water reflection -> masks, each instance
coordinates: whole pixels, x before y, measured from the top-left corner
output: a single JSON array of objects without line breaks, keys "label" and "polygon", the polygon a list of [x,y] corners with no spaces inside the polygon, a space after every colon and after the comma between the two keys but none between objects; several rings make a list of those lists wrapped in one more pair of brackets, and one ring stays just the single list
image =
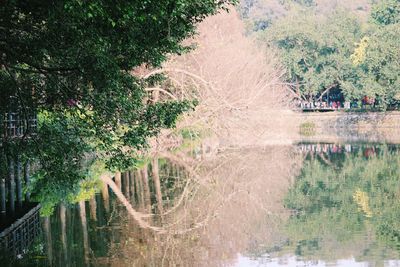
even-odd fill
[{"label": "water reflection", "polygon": [[380,266],[384,265],[385,261],[399,258],[400,238],[400,226],[399,222],[400,214],[400,162],[398,146],[392,145],[366,144],[349,144],[345,145],[321,144],[300,144],[298,149],[306,155],[301,172],[287,194],[284,199],[285,205],[293,214],[283,228],[288,241],[273,254],[278,257],[289,252],[294,254],[300,260],[332,262],[353,258],[358,262],[368,262],[374,265]]},{"label": "water reflection", "polygon": [[42,266],[262,266],[312,265],[319,266],[369,264],[374,266],[399,265],[400,231],[400,166],[399,147],[395,145],[373,144],[354,144],[302,143],[295,146],[281,146],[256,149],[226,150],[219,153],[200,157],[193,157],[184,153],[163,153],[143,163],[140,169],[121,173],[105,174],[98,179],[104,182],[88,200],[79,199],[75,205],[60,204],[52,216],[42,219],[43,234],[18,263]]},{"label": "water reflection", "polygon": [[267,149],[234,150],[207,157],[209,160],[197,160],[185,154],[163,154],[143,164],[142,169],[100,177],[105,182],[95,195],[87,201],[81,201],[74,205],[60,205],[51,217],[42,219],[43,234],[18,263],[22,265],[35,263],[39,266],[109,266],[202,266],[207,265],[216,266],[235,262],[238,252],[245,251],[250,247],[256,248],[267,240],[279,238],[275,231],[281,219],[277,215],[287,216],[281,201],[290,184],[293,171],[288,168],[288,162],[294,162],[292,147],[278,147]]},{"label": "water reflection", "polygon": [[[290,159],[292,147],[281,147],[264,150],[253,150],[228,151],[207,161],[197,161],[183,156],[161,155],[170,162],[167,166],[175,165],[172,169],[175,177],[180,177],[182,184],[181,190],[176,190],[175,186],[161,188],[163,200],[170,199],[171,205],[163,205],[164,214],[158,211],[159,216],[153,216],[147,219],[153,225],[157,225],[157,229],[138,230],[136,220],[129,221],[120,229],[127,242],[109,251],[112,256],[109,260],[110,265],[123,266],[131,265],[138,266],[217,266],[235,262],[238,252],[253,247],[257,247],[268,240],[280,238],[274,228],[278,228],[280,217],[288,213],[284,211],[281,200],[290,183],[291,171],[286,160]],[[157,190],[150,190],[155,202],[154,209],[157,210]],[[152,168],[155,164],[150,164],[149,181],[154,180]],[[161,184],[166,184],[163,179],[164,175],[160,168]],[[187,174],[187,178],[182,180],[182,172]],[[168,197],[166,193],[171,192],[172,187],[175,191]],[[276,176],[281,177],[280,181],[274,180]],[[175,166],[181,166],[181,170]]]}]

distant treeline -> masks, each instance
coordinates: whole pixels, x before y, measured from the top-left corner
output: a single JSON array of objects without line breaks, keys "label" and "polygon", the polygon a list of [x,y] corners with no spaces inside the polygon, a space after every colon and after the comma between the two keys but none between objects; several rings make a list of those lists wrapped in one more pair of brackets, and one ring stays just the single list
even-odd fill
[{"label": "distant treeline", "polygon": [[400,65],[400,0],[368,1],[337,1],[333,4],[322,0],[299,1],[291,0],[284,1],[272,0],[248,0],[242,2],[242,16],[248,24],[250,30],[255,31],[260,35],[262,41],[272,48],[278,48],[282,63],[287,69],[287,81],[291,83],[294,95],[302,99],[317,99],[322,97],[333,90],[342,92],[346,101],[360,100],[364,97],[374,98],[381,109],[396,108],[400,105],[400,85],[399,81]]}]

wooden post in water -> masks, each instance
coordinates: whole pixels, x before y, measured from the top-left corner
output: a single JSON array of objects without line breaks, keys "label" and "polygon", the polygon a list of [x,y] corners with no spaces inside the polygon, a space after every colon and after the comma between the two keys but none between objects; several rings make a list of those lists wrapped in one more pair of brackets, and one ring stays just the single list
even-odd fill
[{"label": "wooden post in water", "polygon": [[16,184],[17,200],[17,204],[20,209],[22,206],[22,197],[23,199],[22,192],[22,167],[20,159],[20,158],[19,154],[16,158]]},{"label": "wooden post in water", "polygon": [[143,209],[144,209],[144,202],[143,185],[141,172],[139,169],[136,173],[135,178],[136,184],[137,202],[138,203],[140,208]]},{"label": "wooden post in water", "polygon": [[129,180],[129,172],[127,171],[123,173],[123,193],[126,198],[129,199],[130,195],[129,189],[130,191]]},{"label": "wooden post in water", "polygon": [[80,201],[79,204],[80,215],[82,228],[83,234],[83,241],[84,255],[86,267],[88,265],[89,261],[89,245],[88,232],[87,225],[86,210],[85,201]]},{"label": "wooden post in water", "polygon": [[4,177],[0,178],[0,212],[3,216],[6,212],[6,181]]},{"label": "wooden post in water", "polygon": [[156,194],[157,206],[159,213],[162,214],[163,212],[163,205],[161,187],[159,173],[159,169],[158,158],[154,158],[152,162],[152,173],[154,184]]},{"label": "wooden post in water", "polygon": [[[30,183],[30,168],[29,161],[27,161],[24,166],[24,179],[26,187],[29,187]],[[30,200],[30,193],[27,191],[25,195],[25,201],[29,202]]]},{"label": "wooden post in water", "polygon": [[12,113],[10,110],[8,113],[8,129],[7,134],[8,132],[8,137],[13,137],[13,132],[12,130],[13,126],[12,119],[13,121]]},{"label": "wooden post in water", "polygon": [[90,212],[90,218],[95,221],[97,221],[97,206],[95,196],[94,194],[93,197],[89,200]]},{"label": "wooden post in water", "polygon": [[13,213],[15,212],[15,175],[14,170],[15,172],[14,165],[14,160],[10,157],[8,161],[8,198],[9,202],[10,212]]},{"label": "wooden post in water", "polygon": [[60,209],[60,213],[61,231],[61,239],[63,251],[64,261],[65,266],[68,266],[68,251],[67,244],[66,225],[66,208],[64,204],[62,203],[61,202]]},{"label": "wooden post in water", "polygon": [[116,172],[115,175],[115,182],[118,188],[121,190],[121,172]]},{"label": "wooden post in water", "polygon": [[130,189],[130,198],[133,203],[135,202],[135,182],[134,173],[133,171],[129,171]]},{"label": "wooden post in water", "polygon": [[121,175],[121,186],[120,188],[122,193],[126,198],[126,185],[125,172],[122,172]]},{"label": "wooden post in water", "polygon": [[52,243],[51,226],[49,217],[45,217],[43,220],[44,225],[44,229],[46,240],[47,255],[49,264],[49,266],[52,266],[53,264],[53,258]]},{"label": "wooden post in water", "polygon": [[127,170],[125,174],[126,178],[126,188],[127,196],[126,194],[127,199],[131,200],[130,199],[130,194],[131,196],[130,188],[131,190],[130,181],[130,172],[128,171]]},{"label": "wooden post in water", "polygon": [[103,182],[102,191],[102,196],[104,204],[104,207],[107,213],[109,213],[110,209],[109,195],[108,186],[107,184]]},{"label": "wooden post in water", "polygon": [[134,171],[133,172],[133,181],[135,189],[134,194],[134,196],[133,196],[136,202],[136,204],[139,204],[140,203],[139,188],[139,184],[138,173],[140,173],[136,170]]},{"label": "wooden post in water", "polygon": [[151,212],[151,200],[149,184],[148,177],[148,169],[147,164],[142,170],[143,191],[144,195],[145,204],[145,208],[146,208],[148,212]]}]

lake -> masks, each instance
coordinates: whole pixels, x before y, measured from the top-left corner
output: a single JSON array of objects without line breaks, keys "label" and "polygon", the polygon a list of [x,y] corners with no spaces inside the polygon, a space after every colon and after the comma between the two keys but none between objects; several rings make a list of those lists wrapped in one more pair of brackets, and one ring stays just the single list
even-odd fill
[{"label": "lake", "polygon": [[191,153],[164,153],[143,163],[140,170],[133,170],[125,173],[102,177],[110,186],[100,184],[95,195],[86,201],[82,200],[74,205],[59,205],[50,217],[40,219],[42,227],[33,244],[18,255],[17,265],[42,266],[400,266],[400,146],[392,144],[372,143],[310,143],[304,142],[293,145],[240,149],[233,148],[220,151],[199,151]]}]

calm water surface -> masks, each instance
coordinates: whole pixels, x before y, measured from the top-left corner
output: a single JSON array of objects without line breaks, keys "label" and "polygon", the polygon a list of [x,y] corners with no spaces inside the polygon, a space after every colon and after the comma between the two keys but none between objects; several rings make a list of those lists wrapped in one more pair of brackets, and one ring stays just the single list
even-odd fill
[{"label": "calm water surface", "polygon": [[[89,200],[73,205],[60,205],[50,218],[42,218],[43,231],[26,256],[18,261],[19,265],[50,266],[400,266],[400,146],[384,144],[318,144],[303,143],[293,146],[282,146],[259,149],[230,150],[214,154],[179,155],[165,154],[144,164],[144,168],[121,174],[121,183],[116,179],[116,187],[122,194],[118,197],[115,189],[105,186],[100,187],[97,194]],[[141,228],[138,222],[138,216],[142,222]]]}]

